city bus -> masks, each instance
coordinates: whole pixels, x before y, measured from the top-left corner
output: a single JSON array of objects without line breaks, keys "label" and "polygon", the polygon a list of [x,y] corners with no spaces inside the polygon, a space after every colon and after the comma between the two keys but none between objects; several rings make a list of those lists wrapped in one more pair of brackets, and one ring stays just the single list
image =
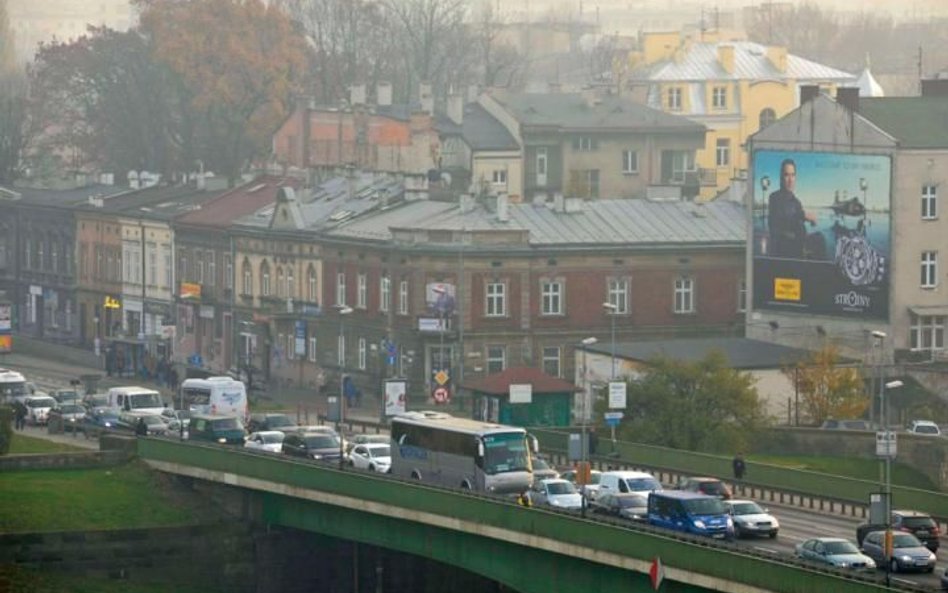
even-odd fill
[{"label": "city bus", "polygon": [[179,408],[198,414],[223,415],[233,415],[243,420],[248,417],[248,401],[244,383],[228,376],[213,376],[205,379],[192,378],[184,380],[180,387]]},{"label": "city bus", "polygon": [[531,452],[537,452],[537,441],[522,428],[456,417],[444,413],[428,411],[416,411],[394,416],[391,420],[391,471],[393,475],[446,486],[500,494],[521,493],[529,488],[532,482]]},{"label": "city bus", "polygon": [[16,400],[21,400],[31,394],[25,378],[21,373],[7,369],[0,368],[0,404],[11,404]]}]

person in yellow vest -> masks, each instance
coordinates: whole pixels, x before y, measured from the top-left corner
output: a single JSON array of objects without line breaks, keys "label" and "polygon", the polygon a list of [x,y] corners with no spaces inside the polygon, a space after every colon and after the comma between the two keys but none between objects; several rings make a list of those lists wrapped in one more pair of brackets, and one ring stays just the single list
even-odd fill
[{"label": "person in yellow vest", "polygon": [[530,495],[529,490],[525,490],[521,492],[517,499],[517,503],[521,506],[528,507],[532,507],[532,500]]}]

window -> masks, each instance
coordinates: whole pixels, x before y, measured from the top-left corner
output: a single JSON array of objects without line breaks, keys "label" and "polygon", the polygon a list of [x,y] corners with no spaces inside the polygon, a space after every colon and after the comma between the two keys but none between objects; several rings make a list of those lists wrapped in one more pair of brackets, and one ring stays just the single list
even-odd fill
[{"label": "window", "polygon": [[506,367],[506,348],[503,346],[489,346],[487,349],[487,357],[486,361],[487,367],[487,374],[492,374],[504,371]]},{"label": "window", "polygon": [[720,110],[727,108],[727,91],[726,87],[720,86],[715,86],[712,90],[712,108]]},{"label": "window", "polygon": [[207,254],[207,277],[206,281],[209,286],[216,286],[216,251],[208,251]]},{"label": "window", "polygon": [[365,273],[359,273],[357,276],[357,299],[356,306],[363,309],[366,308],[367,298],[367,278]]},{"label": "window", "polygon": [[667,105],[669,110],[674,111],[680,111],[682,108],[682,93],[680,88],[676,87],[673,87],[668,89]]},{"label": "window", "polygon": [[945,316],[923,316],[911,314],[910,342],[912,350],[944,350],[944,344]]},{"label": "window", "polygon": [[340,367],[345,367],[345,334],[339,333],[337,340],[337,362]]},{"label": "window", "polygon": [[164,265],[164,278],[165,282],[164,286],[169,288],[173,287],[173,271],[171,247],[163,244],[162,249]]},{"label": "window", "polygon": [[391,310],[391,280],[387,275],[380,278],[380,300],[379,307],[380,311],[387,312]]},{"label": "window", "polygon": [[58,245],[53,241],[50,246],[51,261],[51,265],[50,270],[55,273],[55,272],[59,272],[59,252]]},{"label": "window", "polygon": [[285,297],[284,272],[282,266],[278,266],[276,272],[276,296],[281,298]]},{"label": "window", "polygon": [[182,255],[179,260],[179,278],[182,282],[186,282],[190,280],[190,277],[188,273],[188,260],[186,256]]},{"label": "window", "polygon": [[269,297],[271,293],[270,271],[268,263],[265,260],[261,265],[261,297]]},{"label": "window", "polygon": [[694,284],[693,279],[686,277],[682,277],[675,280],[674,291],[674,312],[677,314],[686,314],[694,312]]},{"label": "window", "polygon": [[622,154],[622,170],[624,174],[633,174],[638,173],[638,156],[636,151],[630,149],[628,150],[624,150]]},{"label": "window", "polygon": [[286,346],[285,350],[286,354],[286,360],[296,359],[295,344],[295,335],[292,333],[286,335]]},{"label": "window", "polygon": [[505,290],[506,286],[503,282],[491,282],[486,285],[485,315],[489,317],[502,317],[506,315]]},{"label": "window", "polygon": [[730,139],[722,139],[720,138],[716,140],[716,166],[721,167],[725,167],[730,165]]},{"label": "window", "polygon": [[314,336],[308,339],[308,360],[315,363],[317,360],[316,350],[317,342],[317,338]]},{"label": "window", "polygon": [[577,197],[595,198],[599,197],[600,187],[600,172],[597,168],[590,170],[570,170],[570,182],[567,191]]},{"label": "window", "polygon": [[551,376],[558,377],[560,376],[560,347],[544,347],[542,353],[542,368],[543,372]]},{"label": "window", "polygon": [[561,282],[557,281],[541,281],[541,315],[563,315],[563,286]]},{"label": "window", "polygon": [[[670,177],[669,181],[676,183],[684,183],[688,173],[692,173],[696,170],[695,161],[695,156],[693,151],[685,151],[677,150],[675,151],[663,151],[663,160],[670,159]],[[663,162],[663,171],[665,166]]]},{"label": "window", "polygon": [[935,185],[926,185],[922,187],[922,192],[921,215],[923,220],[932,220],[937,218],[937,190]]},{"label": "window", "polygon": [[195,255],[196,265],[196,273],[197,275],[196,282],[203,285],[205,282],[205,273],[204,258],[203,260],[204,255],[203,251],[197,251]]},{"label": "window", "polygon": [[224,255],[223,259],[224,261],[225,273],[224,282],[225,288],[229,290],[233,290],[234,286],[234,280],[233,275],[234,273],[232,256],[228,255]]},{"label": "window", "polygon": [[759,129],[764,129],[769,126],[773,124],[776,119],[776,114],[774,110],[770,108],[764,108],[759,114]]},{"label": "window", "polygon": [[926,288],[932,288],[937,286],[937,252],[933,251],[924,251],[921,256],[921,287]]},{"label": "window", "polygon": [[157,286],[157,245],[154,243],[149,243],[147,247],[148,249],[148,268],[146,271],[147,277],[147,281],[150,286]]},{"label": "window", "polygon": [[286,273],[286,294],[287,298],[294,298],[295,294],[295,279],[293,269],[290,267],[288,267]]},{"label": "window", "polygon": [[42,240],[36,239],[37,261],[37,269],[41,270],[45,267],[44,246]]},{"label": "window", "polygon": [[598,139],[584,136],[579,136],[572,139],[572,147],[574,151],[593,151],[598,149]]},{"label": "window", "polygon": [[545,186],[547,182],[547,175],[548,153],[546,147],[538,147],[536,150],[536,184],[539,186]]},{"label": "window", "polygon": [[742,279],[739,281],[738,292],[738,299],[737,312],[741,313],[746,312],[747,308],[747,283],[746,279]]},{"label": "window", "polygon": [[346,305],[346,276],[344,272],[338,272],[337,275],[336,298],[336,304],[341,306]]},{"label": "window", "polygon": [[499,186],[506,186],[507,182],[507,172],[504,168],[500,170],[494,170],[492,173],[492,184]]},{"label": "window", "polygon": [[608,282],[608,289],[607,302],[615,306],[614,314],[626,314],[629,312],[628,301],[628,279],[611,278]]},{"label": "window", "polygon": [[408,281],[402,280],[399,284],[399,304],[398,311],[400,315],[408,315],[409,311],[408,294]]},{"label": "window", "polygon": [[252,295],[252,270],[249,262],[246,258],[242,265],[242,294],[247,295]]},{"label": "window", "polygon": [[365,338],[359,338],[358,343],[358,367],[361,371],[366,369],[367,352],[367,346]]},{"label": "window", "polygon": [[317,280],[315,268],[310,264],[307,271],[307,300],[310,302],[318,302],[317,293]]}]

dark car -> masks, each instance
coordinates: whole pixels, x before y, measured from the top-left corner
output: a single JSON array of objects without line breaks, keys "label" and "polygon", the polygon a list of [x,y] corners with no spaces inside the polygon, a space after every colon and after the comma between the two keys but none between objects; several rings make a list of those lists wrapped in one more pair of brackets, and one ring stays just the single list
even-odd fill
[{"label": "dark car", "polygon": [[709,477],[693,477],[686,479],[680,484],[679,489],[718,497],[725,500],[731,499],[732,495],[730,488],[723,482],[717,478]]},{"label": "dark car", "polygon": [[648,513],[648,495],[637,493],[606,493],[591,502],[592,509],[595,513],[614,516],[636,521],[646,521]]},{"label": "dark car", "polygon": [[80,425],[80,429],[87,438],[97,438],[104,432],[114,431],[118,428],[119,420],[117,411],[108,407],[96,407],[87,412]]},{"label": "dark car", "polygon": [[49,392],[48,394],[61,404],[66,402],[73,403],[78,403],[81,398],[79,393],[73,389],[57,389]]},{"label": "dark car", "polygon": [[[940,543],[939,539],[941,534],[938,525],[929,514],[912,510],[893,510],[891,516],[891,526],[893,530],[910,533],[919,539],[931,552],[937,552]],[[857,543],[861,546],[867,534],[874,531],[885,530],[886,525],[865,523],[857,527],[856,535]]]},{"label": "dark car", "polygon": [[188,438],[192,440],[205,441],[223,444],[237,444],[244,445],[246,434],[243,424],[237,416],[192,414],[188,429]]},{"label": "dark car", "polygon": [[65,432],[76,432],[79,428],[87,412],[85,407],[77,403],[62,403],[50,410],[47,416],[47,428],[50,433]]},{"label": "dark car", "polygon": [[282,445],[282,452],[287,455],[331,462],[338,462],[340,458],[340,440],[338,435],[321,431],[319,432],[293,432],[287,433]]},{"label": "dark car", "polygon": [[[920,540],[910,533],[895,532],[892,537],[892,557],[889,563],[890,572],[907,572],[911,571],[934,572],[936,557]],[[861,547],[864,554],[872,558],[880,568],[886,566],[885,539],[885,531],[873,531],[866,535]]]},{"label": "dark car", "polygon": [[281,413],[255,413],[250,415],[247,427],[249,432],[255,432],[277,430],[284,432],[295,429],[297,425],[287,414]]}]

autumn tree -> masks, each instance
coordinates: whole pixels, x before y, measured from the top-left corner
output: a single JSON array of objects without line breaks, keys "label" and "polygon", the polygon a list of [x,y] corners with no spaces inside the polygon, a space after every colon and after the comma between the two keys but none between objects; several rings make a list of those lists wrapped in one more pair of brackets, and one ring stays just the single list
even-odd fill
[{"label": "autumn tree", "polygon": [[768,424],[763,404],[758,396],[752,375],[728,367],[724,356],[716,351],[700,361],[691,363],[663,358],[653,360],[638,378],[628,381],[626,418],[620,428],[620,434],[628,440],[694,451],[737,451],[745,448],[756,431]]},{"label": "autumn tree", "polygon": [[307,71],[307,52],[305,38],[280,8],[257,0],[140,0],[144,8],[141,18],[141,30],[150,43],[154,58],[177,76],[183,110],[188,116],[193,138],[188,157],[201,160],[205,166],[234,179],[247,162],[268,152],[273,133],[289,113]]},{"label": "autumn tree", "polygon": [[865,384],[857,368],[839,365],[839,351],[834,345],[827,345],[796,365],[785,368],[783,372],[793,382],[800,397],[804,415],[813,423],[819,425],[829,418],[845,419],[861,417],[868,408],[870,400],[865,391]]}]

